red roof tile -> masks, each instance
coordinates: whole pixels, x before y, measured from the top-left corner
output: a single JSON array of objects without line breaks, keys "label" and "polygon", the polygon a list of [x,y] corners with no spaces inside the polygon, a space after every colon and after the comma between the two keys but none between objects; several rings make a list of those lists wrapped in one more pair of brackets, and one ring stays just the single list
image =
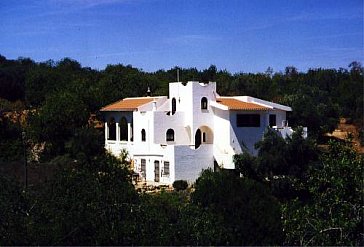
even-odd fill
[{"label": "red roof tile", "polygon": [[219,98],[218,97],[217,102],[228,107],[229,110],[267,110],[270,108],[263,106],[253,103],[250,103],[241,101],[234,98]]},{"label": "red roof tile", "polygon": [[137,108],[154,100],[155,99],[150,97],[147,97],[143,98],[127,98],[116,102],[106,106],[101,109],[100,111],[133,111],[137,109]]}]

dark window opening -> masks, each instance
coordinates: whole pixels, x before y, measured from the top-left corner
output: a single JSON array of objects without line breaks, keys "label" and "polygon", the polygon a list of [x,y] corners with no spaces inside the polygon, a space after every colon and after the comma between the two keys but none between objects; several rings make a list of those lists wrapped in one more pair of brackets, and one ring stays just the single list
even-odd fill
[{"label": "dark window opening", "polygon": [[237,118],[236,121],[237,127],[260,127],[260,115],[258,114],[237,114]]},{"label": "dark window opening", "polygon": [[195,136],[195,149],[197,149],[201,144],[201,130],[199,129],[197,129]]},{"label": "dark window opening", "polygon": [[172,98],[172,116],[176,111],[176,99],[174,98]]},{"label": "dark window opening", "polygon": [[269,117],[269,125],[270,127],[275,126],[276,126],[276,115],[274,114],[270,114]]},{"label": "dark window opening", "polygon": [[141,159],[141,173],[143,178],[146,178],[146,160],[145,159]]},{"label": "dark window opening", "polygon": [[146,133],[145,129],[142,129],[141,132],[141,141],[144,142],[146,141]]},{"label": "dark window opening", "polygon": [[170,172],[170,163],[168,161],[164,161],[163,174],[165,176],[169,176]]},{"label": "dark window opening", "polygon": [[168,129],[166,133],[166,141],[174,141],[174,130],[172,129]]},{"label": "dark window opening", "polygon": [[207,104],[208,104],[206,96],[205,98],[204,96],[201,100],[201,108],[202,110],[206,110],[207,108]]},{"label": "dark window opening", "polygon": [[116,123],[113,117],[108,124],[108,140],[116,140]]},{"label": "dark window opening", "polygon": [[154,169],[155,177],[155,182],[159,182],[160,180],[160,174],[159,169],[160,171],[159,166],[159,161],[154,161],[155,171]]},{"label": "dark window opening", "polygon": [[120,140],[123,141],[127,141],[128,139],[128,128],[127,121],[125,117],[123,117],[120,121],[119,125],[120,133]]},{"label": "dark window opening", "polygon": [[203,132],[202,139],[203,142],[206,142],[206,134],[207,133]]}]

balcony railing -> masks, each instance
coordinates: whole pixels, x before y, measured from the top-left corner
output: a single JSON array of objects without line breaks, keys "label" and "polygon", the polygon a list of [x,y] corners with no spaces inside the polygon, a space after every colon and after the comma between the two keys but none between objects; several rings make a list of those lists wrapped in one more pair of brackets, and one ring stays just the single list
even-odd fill
[{"label": "balcony railing", "polygon": [[[291,127],[287,126],[281,127],[273,126],[272,128],[278,132],[279,132],[282,137],[285,138],[287,137],[291,137],[294,131]],[[303,127],[303,131],[302,136],[305,138],[307,138],[307,127]]]}]

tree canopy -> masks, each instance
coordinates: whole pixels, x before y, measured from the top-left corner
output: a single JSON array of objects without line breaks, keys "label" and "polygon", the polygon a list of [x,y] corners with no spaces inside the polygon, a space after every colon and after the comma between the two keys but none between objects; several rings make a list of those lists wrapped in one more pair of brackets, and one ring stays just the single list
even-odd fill
[{"label": "tree canopy", "polygon": [[[81,66],[75,59],[67,58],[57,61],[35,62],[29,58],[7,59],[0,55],[0,166],[16,161],[20,162],[27,161],[24,150],[36,148],[36,144],[44,144],[45,149],[38,163],[30,163],[37,167],[50,166],[55,170],[53,175],[38,184],[32,184],[26,188],[19,182],[8,176],[0,174],[0,245],[363,245],[363,208],[362,204],[363,188],[362,184],[363,158],[354,152],[348,143],[330,143],[327,151],[320,151],[317,147],[324,133],[332,131],[336,127],[339,117],[349,118],[358,125],[362,127],[363,99],[363,68],[359,62],[352,62],[347,68],[331,69],[319,68],[301,72],[291,65],[282,72],[276,72],[270,67],[263,73],[230,73],[213,65],[203,70],[176,67],[149,73],[124,64],[109,65],[101,71]],[[95,114],[103,106],[125,97],[144,96],[149,85],[154,95],[168,95],[168,82],[175,81],[178,70],[180,81],[197,80],[202,82],[217,81],[217,90],[220,95],[248,95],[291,106],[294,111],[287,116],[291,126],[298,127],[292,137],[284,139],[271,129],[267,129],[263,139],[256,144],[258,155],[253,156],[246,152],[233,158],[240,177],[225,171],[204,170],[192,188],[185,189],[185,183],[180,182],[178,191],[153,194],[137,193],[131,182],[130,164],[125,156],[119,159],[108,154],[104,148],[104,135],[89,124],[90,114]],[[308,126],[309,139],[302,138],[302,129],[298,126]],[[17,118],[8,117],[7,113],[14,114]],[[20,121],[25,116],[27,121]]]}]

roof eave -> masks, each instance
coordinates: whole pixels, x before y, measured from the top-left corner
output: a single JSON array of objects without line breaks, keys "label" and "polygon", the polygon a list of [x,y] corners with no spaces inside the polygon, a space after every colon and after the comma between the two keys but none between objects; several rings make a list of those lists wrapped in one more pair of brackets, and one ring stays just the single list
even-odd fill
[{"label": "roof eave", "polygon": [[120,112],[130,111],[134,111],[138,109],[136,108],[118,108],[114,109],[101,109],[100,112],[115,112],[122,111]]},{"label": "roof eave", "polygon": [[262,109],[257,109],[259,108],[251,109],[241,109],[233,108],[229,108],[229,110],[238,111],[268,111],[269,109],[270,108]]}]

